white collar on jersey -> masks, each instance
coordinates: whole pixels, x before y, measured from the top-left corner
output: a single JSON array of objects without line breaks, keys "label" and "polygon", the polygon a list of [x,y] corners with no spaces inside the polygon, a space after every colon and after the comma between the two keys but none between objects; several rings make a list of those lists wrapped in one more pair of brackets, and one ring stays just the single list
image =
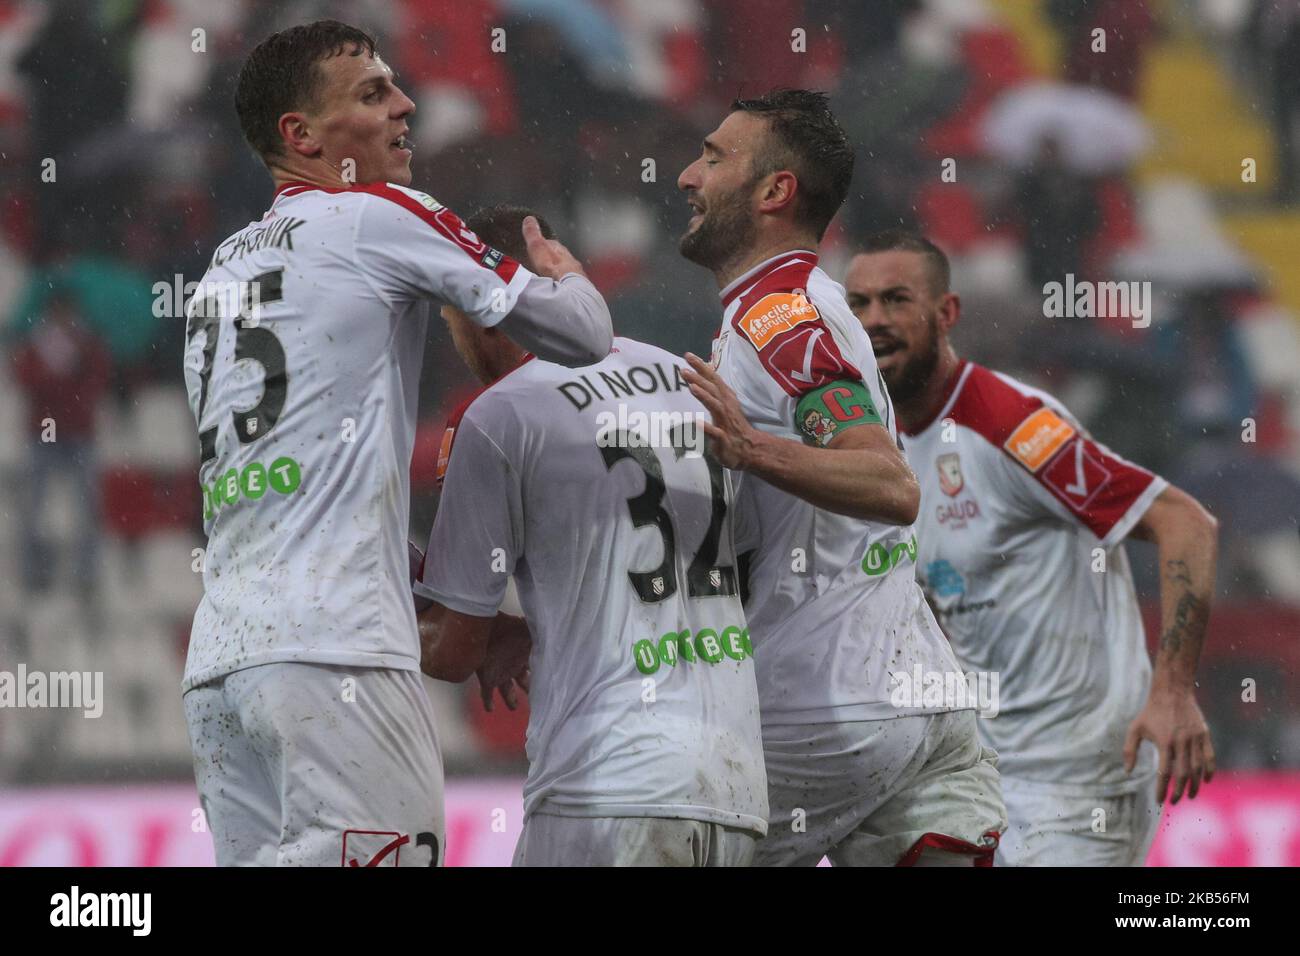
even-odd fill
[{"label": "white collar on jersey", "polygon": [[818,254],[814,251],[803,248],[784,251],[759,263],[722,289],[719,294],[724,306],[744,292],[762,278],[778,269],[797,262],[810,262],[814,267],[818,263]]}]

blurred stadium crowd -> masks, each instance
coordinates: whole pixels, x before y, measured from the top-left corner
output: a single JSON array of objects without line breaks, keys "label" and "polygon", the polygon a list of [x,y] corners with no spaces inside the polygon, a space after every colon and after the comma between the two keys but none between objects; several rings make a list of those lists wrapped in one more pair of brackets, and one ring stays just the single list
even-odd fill
[{"label": "blurred stadium crowd", "polygon": [[[202,0],[0,1],[0,669],[103,670],[112,705],[94,722],[53,710],[18,721],[0,710],[0,783],[188,776],[190,760],[178,693],[189,624],[202,587],[198,446],[181,379],[183,321],[157,308],[158,286],[199,279],[216,243],[266,209],[271,180],[241,140],[232,104],[233,82],[246,51],[269,31],[329,15],[370,29],[415,103],[415,184],[465,216],[480,205],[513,200],[545,213],[610,300],[617,331],[680,351],[705,349],[719,321],[714,289],[675,249],[687,213],[674,182],[733,98],[781,85],[826,89],[859,152],[852,198],[827,238],[822,264],[838,278],[860,235],[899,224],[925,232],[950,254],[965,313],[956,341],[968,355],[1054,391],[1108,444],[1196,494],[1222,521],[1219,595],[1202,669],[1201,696],[1223,767],[1300,767],[1300,328],[1300,0],[871,0],[420,0],[264,3]],[[450,773],[520,768],[523,714],[484,714],[475,693],[441,684],[433,692]],[[471,387],[443,329],[432,328],[422,384],[423,423],[413,466],[413,539],[424,541],[436,506],[435,465],[444,415]],[[1151,281],[1154,301],[1146,321],[1045,317],[1042,285],[1067,277]],[[1155,628],[1154,553],[1138,543],[1129,548]]]}]

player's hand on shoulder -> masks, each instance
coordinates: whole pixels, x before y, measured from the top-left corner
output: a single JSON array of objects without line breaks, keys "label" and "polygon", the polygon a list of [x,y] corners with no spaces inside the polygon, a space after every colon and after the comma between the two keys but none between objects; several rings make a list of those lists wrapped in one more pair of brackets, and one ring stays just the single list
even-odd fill
[{"label": "player's hand on shoulder", "polygon": [[724,467],[731,469],[745,469],[760,433],[747,419],[739,399],[715,369],[691,352],[685,356],[689,366],[682,374],[693,395],[709,412],[711,421],[702,424],[708,442],[707,452]]},{"label": "player's hand on shoulder", "polygon": [[580,263],[560,241],[553,239],[547,239],[542,233],[536,218],[529,216],[523,220],[522,233],[533,270],[537,274],[558,280],[571,273],[577,273],[585,277],[585,273]]}]

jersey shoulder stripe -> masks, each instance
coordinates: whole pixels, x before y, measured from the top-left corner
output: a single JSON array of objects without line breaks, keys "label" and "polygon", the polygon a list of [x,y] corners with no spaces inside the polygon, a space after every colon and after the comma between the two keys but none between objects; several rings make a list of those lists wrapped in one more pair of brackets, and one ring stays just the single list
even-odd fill
[{"label": "jersey shoulder stripe", "polygon": [[[817,263],[814,254],[796,252],[779,258],[768,266],[743,289],[738,290],[738,303],[730,323],[735,332],[753,347],[763,367],[787,394],[797,399],[820,387],[841,379],[861,380],[861,373],[843,354],[823,313],[809,293]],[[824,304],[833,309],[834,302]]]},{"label": "jersey shoulder stripe", "polygon": [[510,282],[520,266],[516,261],[484,243],[455,213],[432,197],[419,191],[388,183],[369,183],[353,186],[355,191],[384,199],[395,204],[416,216],[445,238],[461,249],[480,265],[497,273],[503,281]]},{"label": "jersey shoulder stripe", "polygon": [[743,313],[756,297],[773,292],[789,291],[806,288],[808,278],[817,262],[817,254],[807,251],[796,250],[773,258],[751,275],[737,282],[722,295],[722,305],[724,309],[738,298],[742,300],[737,314]]},{"label": "jersey shoulder stripe", "polygon": [[1037,413],[1046,407],[1041,397],[1019,386],[1016,382],[972,362],[946,417],[956,424],[979,434],[992,445],[1008,450],[1006,444],[1018,430]]},{"label": "jersey shoulder stripe", "polygon": [[1100,539],[1110,544],[1128,531],[1165,484],[1147,470],[1126,460],[1089,438],[1066,410],[1044,393],[997,372],[973,364],[946,417],[978,434],[1009,457]]}]

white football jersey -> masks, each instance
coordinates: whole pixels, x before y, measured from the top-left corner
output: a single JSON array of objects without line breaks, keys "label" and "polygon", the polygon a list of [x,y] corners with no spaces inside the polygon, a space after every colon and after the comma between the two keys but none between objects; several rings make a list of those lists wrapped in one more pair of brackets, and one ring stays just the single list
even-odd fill
[{"label": "white football jersey", "polygon": [[476,239],[453,213],[422,192],[376,183],[339,191],[291,183],[279,189],[267,214],[221,243],[187,310],[186,384],[200,439],[204,520],[208,541],[203,561],[205,593],[195,615],[184,681],[185,690],[244,667],[286,660],[418,670],[419,651],[407,561],[410,463],[414,439],[417,395],[430,302],[450,302],[487,327],[507,315],[531,273]]},{"label": "white football jersey", "polygon": [[680,378],[681,359],[655,346],[617,337],[612,353],[599,364],[575,370],[531,359],[475,398],[458,425],[418,593],[464,614],[495,616],[513,573],[533,641],[524,811],[576,816],[642,816],[696,819],[766,833],[767,799],[752,649],[739,596],[731,529],[729,480],[725,471],[702,455],[704,411]]},{"label": "white football jersey", "polygon": [[[764,723],[788,724],[867,720],[970,708],[963,702],[909,695],[902,706],[895,692],[895,673],[955,673],[957,664],[914,579],[917,541],[912,528],[865,521],[820,509],[747,473],[737,477],[737,551],[754,551],[749,568],[747,613],[753,644]],[[879,423],[897,441],[895,417],[867,336],[847,306],[843,288],[818,268],[814,252],[795,250],[767,260],[722,290],[724,319],[714,346],[714,365],[739,398],[749,421],[769,434],[823,446],[846,428]]]},{"label": "white football jersey", "polygon": [[919,549],[920,577],[964,666],[999,677],[997,716],[978,721],[985,743],[997,751],[1003,777],[1050,786],[1086,786],[1090,792],[1116,792],[1148,784],[1156,754],[1145,744],[1132,778],[1124,775],[1122,750],[1127,727],[1145,704],[1151,672],[1136,595],[1122,541],[1168,483],[1095,442],[1054,398],[1011,377],[965,362],[950,382],[950,394],[934,421],[904,438],[905,450],[922,486]]}]

